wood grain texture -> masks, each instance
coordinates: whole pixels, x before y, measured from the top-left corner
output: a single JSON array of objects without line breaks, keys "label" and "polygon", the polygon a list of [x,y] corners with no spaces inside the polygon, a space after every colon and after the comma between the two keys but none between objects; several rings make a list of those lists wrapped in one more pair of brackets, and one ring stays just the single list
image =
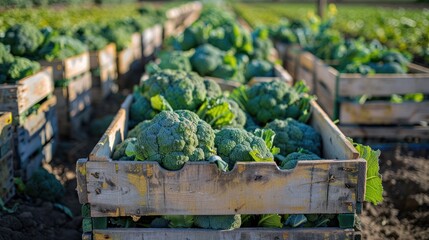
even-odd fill
[{"label": "wood grain texture", "polygon": [[7,154],[8,152],[12,150],[13,144],[13,140],[12,119],[12,114],[9,112],[0,112],[0,158],[1,158]]},{"label": "wood grain texture", "polygon": [[142,42],[141,33],[133,33],[131,37],[131,45],[133,52],[134,60],[140,60],[142,57]]},{"label": "wood grain texture", "polygon": [[318,86],[317,85],[315,96],[316,94],[317,100],[317,101],[323,109],[328,115],[331,119],[336,120],[334,114],[334,110],[336,105],[335,100],[335,96],[329,92],[329,91],[325,85],[321,82],[317,82]]},{"label": "wood grain texture", "polygon": [[94,69],[99,68],[103,66],[108,66],[114,64],[116,64],[116,45],[113,43],[111,43],[107,45],[102,49],[98,51],[94,51],[90,52],[90,70]]},{"label": "wood grain texture", "polygon": [[361,125],[363,126],[355,125],[341,125],[340,127],[342,132],[346,135],[353,138],[381,138],[401,140],[406,139],[414,138],[425,139],[425,140],[429,139],[429,127],[419,126],[367,126]]},{"label": "wood grain texture", "polygon": [[0,199],[5,203],[12,198],[15,192],[14,181],[13,160],[13,153],[11,149],[9,151],[1,156],[0,157]]},{"label": "wood grain texture", "polygon": [[128,72],[134,60],[134,56],[133,51],[131,47],[128,47],[118,52],[117,57],[118,75],[125,74]]},{"label": "wood grain texture", "polygon": [[54,85],[52,77],[52,67],[45,67],[40,71],[35,74],[18,81],[16,84],[4,84],[0,85],[0,111],[8,111],[12,113],[17,122],[19,122],[19,115],[23,114],[30,108],[49,95],[53,93],[54,89]]},{"label": "wood grain texture", "polygon": [[71,79],[77,76],[90,70],[90,59],[89,52],[84,52],[84,53],[62,60],[55,60],[50,62],[46,61],[39,61],[42,66],[47,66],[52,67],[53,71],[53,77],[54,81],[62,80],[67,79]]},{"label": "wood grain texture", "polygon": [[361,164],[365,164],[365,160],[320,160],[316,161],[301,161],[293,171],[280,171],[274,163],[238,162],[234,169],[226,173],[219,171],[216,165],[205,162],[197,162],[187,163],[180,171],[169,171],[164,169],[156,162],[113,161],[109,162],[98,162],[90,161],[86,163],[88,201],[91,205],[91,217],[143,215],[227,215],[231,214],[302,213],[352,213],[356,210],[358,175],[358,168]]},{"label": "wood grain texture", "polygon": [[166,229],[136,228],[118,229],[120,228],[114,228],[110,229],[97,229],[93,231],[93,240],[126,240],[169,240],[171,239],[180,240],[263,240],[271,239],[272,240],[300,240],[304,239],[321,240],[353,240],[361,233],[351,229],[327,228],[309,228],[287,229],[248,228],[243,228],[232,230],[218,230],[196,229]]},{"label": "wood grain texture", "polygon": [[391,124],[406,125],[412,125],[419,124],[422,122],[429,122],[429,101],[418,102],[406,102],[399,104],[393,103],[386,101],[369,101],[363,104],[351,102],[341,102],[340,107],[340,124],[370,124],[387,125]]}]

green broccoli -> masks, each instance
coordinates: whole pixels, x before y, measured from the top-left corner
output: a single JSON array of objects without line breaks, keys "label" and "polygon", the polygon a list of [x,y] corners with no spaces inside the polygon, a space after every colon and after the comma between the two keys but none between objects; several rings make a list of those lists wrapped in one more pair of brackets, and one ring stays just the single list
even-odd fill
[{"label": "green broccoli", "polygon": [[246,121],[246,117],[244,112],[240,109],[237,103],[225,97],[221,96],[216,98],[208,98],[200,107],[197,112],[198,116],[202,119],[208,123],[215,129],[217,129],[228,126],[243,127]]},{"label": "green broccoli", "polygon": [[103,37],[101,32],[101,28],[100,24],[93,23],[89,23],[87,24],[82,26],[78,28],[74,34],[76,37],[78,39],[83,43],[88,46],[89,50],[94,51],[95,51],[99,50],[103,48],[109,43],[106,38]]},{"label": "green broccoli", "polygon": [[317,155],[311,152],[306,150],[300,149],[298,152],[294,152],[289,154],[284,158],[281,159],[280,169],[291,169],[295,168],[299,160],[320,160],[321,158]]},{"label": "green broccoli", "polygon": [[224,52],[209,44],[204,44],[195,49],[194,53],[190,59],[193,68],[200,76],[210,76],[212,72],[216,70],[223,62]]},{"label": "green broccoli", "polygon": [[134,137],[128,137],[123,141],[117,145],[116,145],[112,154],[112,159],[115,160],[124,160],[122,161],[130,160],[130,161],[134,160],[134,157],[131,157],[127,156],[126,151],[128,145],[131,144],[135,144],[137,141],[138,140]]},{"label": "green broccoli", "polygon": [[257,28],[252,34],[253,44],[253,49],[252,58],[255,59],[268,59],[269,56],[273,47],[273,43],[269,37],[269,33],[268,29],[261,28]]},{"label": "green broccoli", "polygon": [[43,42],[44,40],[43,34],[33,25],[29,23],[24,23],[22,24],[18,24],[11,27],[7,30],[5,34],[3,39],[3,43],[10,46],[11,53],[16,56],[32,56],[37,50]]},{"label": "green broccoli", "polygon": [[147,123],[146,127],[142,128],[137,137],[137,141],[134,147],[134,153],[137,160],[157,161],[165,168],[169,170],[179,170],[187,161],[202,161],[206,160],[215,153],[214,141],[215,135],[213,130],[207,123],[200,119],[195,113],[185,110],[178,110],[176,111],[162,111]]},{"label": "green broccoli", "polygon": [[12,62],[8,65],[10,69],[7,69],[6,76],[7,82],[9,83],[13,83],[26,77],[32,75],[36,73],[40,70],[41,66],[38,62],[32,61],[26,58],[19,57],[15,57]]},{"label": "green broccoli", "polygon": [[13,61],[13,56],[9,51],[4,44],[0,43],[0,65],[7,64]]},{"label": "green broccoli", "polygon": [[104,38],[105,38],[110,42],[112,42],[116,44],[117,51],[121,51],[129,46],[131,42],[132,31],[126,29],[126,28],[122,27],[122,24],[121,24],[117,22],[111,22],[113,23],[109,23],[106,27],[105,26],[101,32],[102,33]]},{"label": "green broccoli", "polygon": [[137,138],[140,132],[145,128],[146,128],[148,123],[150,123],[150,121],[149,120],[145,120],[140,122],[129,131],[128,130],[127,138]]},{"label": "green broccoli", "polygon": [[203,216],[205,215],[199,216],[195,216],[194,219],[194,224],[198,227],[206,229],[225,230],[230,230],[238,228],[240,228],[241,224],[241,216],[238,214],[234,215],[223,215]]},{"label": "green broccoli", "polygon": [[303,123],[297,121],[291,118],[287,118],[286,120],[279,120],[277,119],[267,124],[265,128],[272,129],[276,134],[274,141],[274,145],[280,148],[281,155],[287,156],[289,154],[297,151],[301,148],[312,152],[315,154],[320,156],[321,152],[321,139],[320,134],[315,131],[312,127]]},{"label": "green broccoli", "polygon": [[[160,61],[158,65],[156,66],[160,69],[167,69],[180,70],[188,72],[192,70],[191,64],[189,58],[184,52],[180,51],[167,51],[169,52],[164,52],[159,55],[159,59]],[[153,71],[149,71],[149,73],[153,73]],[[157,67],[153,67],[151,68],[155,68]]]},{"label": "green broccoli", "polygon": [[274,66],[271,62],[264,60],[258,59],[254,59],[246,66],[245,77],[247,81],[251,80],[251,78],[256,77],[274,77]]},{"label": "green broccoli", "polygon": [[[215,146],[218,150],[218,154],[224,161],[228,163],[230,169],[232,169],[236,162],[241,161],[258,161],[261,159],[269,161],[273,160],[273,156],[262,138],[258,137],[251,133],[243,129],[238,128],[226,127],[216,132],[215,142]],[[255,154],[257,155],[255,160]]]},{"label": "green broccoli", "polygon": [[218,83],[213,80],[209,79],[204,79],[204,82],[207,94],[207,98],[216,98],[221,96],[222,95],[222,91],[221,88]]},{"label": "green broccoli", "polygon": [[62,184],[56,179],[54,175],[42,168],[35,171],[27,183],[25,189],[25,193],[29,196],[35,198],[39,198],[48,201],[54,202],[59,200],[65,195],[65,190]]},{"label": "green broccoli", "polygon": [[131,105],[130,108],[129,112],[130,126],[134,126],[138,123],[145,120],[149,120],[153,118],[158,112],[151,107],[151,103],[150,100],[146,99],[140,92],[137,91],[133,93],[134,100]]},{"label": "green broccoli", "polygon": [[56,59],[60,59],[60,60],[80,54],[87,51],[87,47],[83,43],[76,39],[72,37],[68,36],[52,36],[44,43],[38,53],[40,58],[48,61],[52,61]]},{"label": "green broccoli", "polygon": [[184,109],[194,111],[202,104],[206,98],[206,94],[207,94],[203,79],[196,74],[191,72],[189,73],[178,70],[165,69],[152,74],[146,81],[142,82],[142,95],[148,99],[154,96],[159,95],[163,96],[170,104],[174,110]]}]

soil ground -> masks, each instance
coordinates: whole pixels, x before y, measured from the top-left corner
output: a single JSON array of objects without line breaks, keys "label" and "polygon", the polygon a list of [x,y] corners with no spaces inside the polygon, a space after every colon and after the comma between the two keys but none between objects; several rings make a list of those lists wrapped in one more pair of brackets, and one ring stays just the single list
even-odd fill
[{"label": "soil ground", "polygon": [[[428,150],[417,151],[404,149],[399,147],[392,150],[383,151],[380,162],[384,188],[384,202],[376,207],[366,203],[361,219],[363,235],[363,239],[429,239],[429,154]],[[88,156],[91,150],[99,139],[104,127],[98,127],[98,133],[87,132],[89,137],[80,141],[61,140],[52,163],[44,167],[51,171],[63,183],[66,189],[66,194],[62,202],[73,212],[74,218],[69,217],[61,211],[55,208],[53,204],[39,199],[30,199],[22,194],[18,194],[6,205],[10,207],[18,203],[17,211],[11,215],[0,211],[0,240],[49,239],[66,240],[81,239],[81,228],[80,205],[77,198],[76,187],[75,164],[77,159]],[[94,119],[107,115],[115,113],[119,107],[119,103],[124,99],[124,95],[118,94],[108,98],[101,106],[95,106]],[[86,130],[91,129],[87,125]]]}]

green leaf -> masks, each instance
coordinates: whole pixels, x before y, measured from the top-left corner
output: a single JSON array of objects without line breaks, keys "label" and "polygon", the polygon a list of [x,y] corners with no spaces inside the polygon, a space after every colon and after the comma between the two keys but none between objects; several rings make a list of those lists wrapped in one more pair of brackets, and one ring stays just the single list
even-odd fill
[{"label": "green leaf", "polygon": [[298,227],[303,224],[307,222],[307,218],[302,214],[293,214],[289,216],[284,224],[292,227]]},{"label": "green leaf", "polygon": [[206,100],[197,111],[197,115],[208,123],[214,128],[221,128],[230,124],[234,120],[235,116],[226,98],[222,97],[218,97],[220,98],[208,99]]},{"label": "green leaf", "polygon": [[248,97],[247,94],[247,87],[245,85],[235,88],[231,93],[229,97],[229,98],[235,101],[239,105],[242,110],[246,110],[247,108]]},{"label": "green leaf", "polygon": [[278,214],[264,214],[258,223],[258,227],[278,228],[282,228],[283,226],[282,222],[281,221],[281,216]]},{"label": "green leaf", "polygon": [[207,160],[211,163],[215,163],[221,171],[225,172],[228,171],[228,163],[224,162],[221,157],[215,155],[213,156],[212,156]]},{"label": "green leaf", "polygon": [[159,111],[165,111],[163,110],[169,111],[173,111],[172,107],[170,105],[166,99],[161,95],[157,95],[152,97],[151,96],[150,100],[152,108]]},{"label": "green leaf", "polygon": [[274,157],[262,157],[258,149],[254,148],[249,152],[249,153],[253,159],[257,162],[269,162],[274,161]]},{"label": "green leaf", "polygon": [[359,153],[361,158],[365,159],[367,162],[367,169],[366,188],[365,201],[371,202],[372,204],[376,205],[382,202],[383,198],[382,193],[383,193],[382,178],[381,174],[379,174],[379,158],[381,153],[379,150],[375,151],[370,148],[369,146],[365,146],[361,144],[353,143],[355,147]]},{"label": "green leaf", "polygon": [[178,215],[176,216],[164,216],[162,217],[168,220],[169,220],[169,227],[174,228],[188,228],[192,227],[194,221],[194,217],[192,216]]},{"label": "green leaf", "polygon": [[273,155],[280,153],[280,149],[279,148],[274,146],[274,139],[276,134],[273,130],[269,129],[257,129],[254,131],[254,135],[259,137],[263,139],[264,140],[267,147]]},{"label": "green leaf", "polygon": [[73,218],[74,215],[73,214],[71,210],[66,206],[59,203],[56,203],[52,206],[55,206],[53,207],[63,212],[68,216],[71,218]]}]

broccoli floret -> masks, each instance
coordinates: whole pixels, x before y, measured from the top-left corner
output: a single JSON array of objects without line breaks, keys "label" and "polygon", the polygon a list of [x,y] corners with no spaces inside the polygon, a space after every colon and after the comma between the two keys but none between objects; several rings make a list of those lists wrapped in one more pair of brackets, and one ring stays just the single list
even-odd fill
[{"label": "broccoli floret", "polygon": [[146,120],[139,123],[130,130],[127,135],[128,138],[137,138],[139,134],[143,129],[147,127],[147,123],[148,124],[151,122],[148,120]]},{"label": "broccoli floret", "polygon": [[269,37],[269,33],[268,29],[261,28],[257,28],[252,34],[253,44],[253,52],[252,57],[255,59],[268,59],[270,52],[273,47],[273,43],[271,41]]},{"label": "broccoli floret", "polygon": [[280,168],[283,169],[293,169],[297,165],[298,161],[303,160],[320,160],[321,158],[317,155],[309,151],[300,149],[302,150],[298,151],[299,152],[294,152],[288,155],[283,159],[281,161]]},{"label": "broccoli floret", "polygon": [[246,123],[247,119],[246,114],[239,106],[235,101],[229,99],[227,100],[230,106],[230,108],[235,117],[234,118],[232,122],[231,121],[230,126],[242,128]]},{"label": "broccoli floret", "polygon": [[194,73],[188,73],[183,71],[166,69],[157,72],[151,75],[147,80],[143,82],[142,90],[143,96],[149,99],[154,96],[159,95],[163,96],[170,104],[174,110],[185,109],[193,111],[197,109],[203,102],[206,98],[206,94],[207,94],[203,79]]},{"label": "broccoli floret", "polygon": [[312,127],[303,123],[297,121],[291,118],[284,120],[279,120],[277,119],[267,124],[266,128],[272,129],[276,134],[274,141],[274,145],[280,148],[280,151],[283,156],[286,156],[291,153],[297,151],[301,148],[312,152],[315,154],[320,156],[321,152],[321,139],[320,134],[315,131]]},{"label": "broccoli floret", "polygon": [[14,57],[13,56],[8,50],[4,44],[0,43],[0,65],[7,64],[12,62]]},{"label": "broccoli floret", "polygon": [[38,53],[40,58],[44,59],[48,61],[52,61],[56,59],[60,59],[60,60],[80,54],[86,51],[87,47],[81,42],[79,40],[69,36],[52,36],[45,42],[41,48]]},{"label": "broccoli floret", "polygon": [[10,69],[7,69],[6,76],[7,82],[12,83],[13,83],[26,77],[32,75],[36,73],[40,70],[41,66],[38,62],[32,61],[26,58],[19,57],[15,57],[12,62],[8,65]]},{"label": "broccoli floret", "polygon": [[135,145],[135,155],[137,160],[158,161],[160,165],[169,170],[179,170],[187,161],[202,161],[206,160],[215,153],[214,140],[215,137],[213,129],[207,123],[200,119],[195,113],[185,110],[178,110],[176,111],[162,111],[147,123],[146,127],[142,128],[137,137],[137,141]]},{"label": "broccoli floret", "polygon": [[16,56],[30,56],[35,53],[40,46],[44,40],[43,34],[33,25],[29,23],[24,23],[22,24],[18,24],[11,27],[7,30],[3,39],[3,43],[10,46],[11,53]]},{"label": "broccoli floret", "polygon": [[214,80],[208,79],[204,79],[204,82],[207,94],[207,98],[216,98],[222,95],[222,91],[221,88],[218,83],[217,84]]},{"label": "broccoli floret", "polygon": [[112,159],[115,160],[125,160],[123,161],[130,160],[134,160],[134,157],[128,157],[126,154],[126,149],[129,144],[135,144],[137,141],[137,139],[133,137],[129,137],[122,142],[115,146],[114,151],[112,155]]},{"label": "broccoli floret", "polygon": [[191,64],[189,58],[183,53],[185,52],[177,51],[171,51],[167,52],[163,52],[159,57],[160,63],[158,64],[159,68],[163,69],[167,69],[182,70],[188,72],[192,70]]},{"label": "broccoli floret", "polygon": [[228,163],[230,169],[232,169],[235,163],[239,161],[255,161],[254,157],[251,154],[252,151],[257,152],[260,158],[267,159],[273,159],[273,156],[270,151],[265,144],[264,140],[243,129],[238,128],[226,127],[216,132],[215,142],[215,146],[218,150],[218,154],[224,161]]},{"label": "broccoli floret", "polygon": [[143,96],[142,96],[140,92],[137,91],[133,93],[134,100],[130,107],[130,125],[133,126],[138,123],[145,120],[149,120],[153,118],[158,112],[151,107],[151,105],[150,101]]},{"label": "broccoli floret", "polygon": [[259,124],[264,125],[268,122],[277,119],[284,119],[288,117],[291,117],[300,121],[306,122],[310,116],[310,101],[315,98],[307,94],[308,88],[302,81],[298,82],[291,88],[286,82],[276,79],[269,82],[261,82],[254,85],[246,90],[240,89],[232,93],[232,97],[242,105],[247,111]]},{"label": "broccoli floret", "polygon": [[273,64],[265,60],[256,59],[251,61],[250,62],[246,67],[245,77],[247,81],[254,77],[273,77],[274,75],[274,68]]},{"label": "broccoli floret", "polygon": [[44,200],[54,202],[59,200],[65,195],[65,190],[62,184],[56,179],[54,175],[42,168],[40,168],[36,171],[35,171],[27,183],[25,189],[25,193],[31,197],[36,198],[40,198]]},{"label": "broccoli floret", "polygon": [[102,36],[100,24],[90,23],[86,24],[86,25],[79,27],[76,31],[74,35],[82,42],[86,45],[88,46],[89,50],[94,51],[100,50],[101,49],[105,47],[108,43],[107,39]]},{"label": "broccoli floret", "polygon": [[123,25],[119,22],[111,22],[113,23],[109,23],[106,27],[105,26],[101,32],[102,33],[104,38],[105,38],[110,42],[114,42],[118,51],[121,51],[129,46],[131,42],[131,36],[133,31],[126,28],[122,26]]},{"label": "broccoli floret", "polygon": [[234,215],[223,215],[207,216],[201,215],[203,216],[195,216],[194,219],[194,224],[198,227],[207,229],[224,230],[229,230],[239,228],[241,225],[241,216],[238,214]]},{"label": "broccoli floret", "polygon": [[224,53],[224,52],[220,50],[209,44],[204,44],[195,49],[194,53],[190,59],[193,68],[199,75],[203,76],[207,76],[211,75],[212,72],[215,71],[218,66],[222,64]]}]

